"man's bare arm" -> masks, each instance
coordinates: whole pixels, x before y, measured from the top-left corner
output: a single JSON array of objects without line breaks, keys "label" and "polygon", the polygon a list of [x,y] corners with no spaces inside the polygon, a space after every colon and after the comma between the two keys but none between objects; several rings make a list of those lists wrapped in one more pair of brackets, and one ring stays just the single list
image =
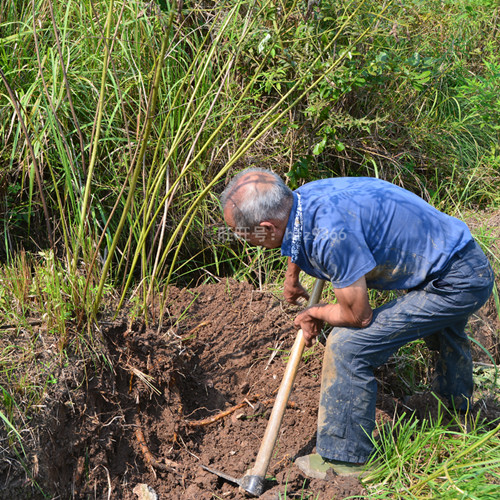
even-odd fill
[{"label": "man's bare arm", "polygon": [[321,331],[323,323],[326,322],[332,326],[362,328],[367,326],[372,322],[373,312],[369,302],[366,283],[364,276],[351,285],[345,288],[334,290],[337,298],[337,304],[321,304],[309,307],[299,314],[295,320],[295,325],[303,330],[304,337],[308,346],[312,345],[312,341]]},{"label": "man's bare arm", "polygon": [[299,277],[301,270],[297,265],[292,262],[289,256],[287,270],[285,275],[284,290],[284,296],[287,301],[293,304],[298,304],[297,300],[300,298],[309,299],[309,295],[300,282]]}]

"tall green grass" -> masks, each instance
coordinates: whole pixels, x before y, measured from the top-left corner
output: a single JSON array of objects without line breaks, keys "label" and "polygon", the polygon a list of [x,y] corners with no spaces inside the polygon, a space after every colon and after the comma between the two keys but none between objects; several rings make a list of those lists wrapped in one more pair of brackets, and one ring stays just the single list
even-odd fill
[{"label": "tall green grass", "polygon": [[[354,31],[358,14],[375,6],[367,2],[352,2],[344,7],[343,15],[325,31],[305,33],[298,20],[302,14],[300,2],[292,2],[278,15],[273,2],[222,2],[200,14],[198,10],[178,12],[168,3],[165,13],[152,4],[148,8],[139,2],[68,2],[63,5],[33,0],[22,11],[8,10],[11,20],[4,25],[0,52],[5,63],[2,75],[5,89],[2,134],[5,139],[2,155],[8,162],[7,175],[12,179],[7,209],[12,223],[4,227],[5,255],[8,259],[20,245],[27,245],[24,220],[40,234],[40,223],[44,220],[47,228],[38,245],[51,247],[66,261],[70,273],[86,275],[87,288],[98,286],[93,312],[97,313],[106,281],[121,283],[125,292],[134,279],[144,283],[144,304],[150,298],[154,282],[177,275],[176,262],[198,252],[190,227],[198,225],[202,234],[204,214],[214,206],[213,189],[222,178],[277,127],[348,58],[351,50],[366,37],[384,7],[374,10],[370,21]],[[302,75],[296,70],[287,74],[296,78],[278,86],[281,92],[275,98],[267,84],[267,106],[257,104],[262,95],[262,81],[268,78],[280,56],[275,51],[295,50],[304,35],[312,46],[306,54],[296,53],[299,65],[310,64],[314,70]],[[341,42],[344,49],[338,53],[331,50]],[[194,237],[198,249],[203,240]],[[224,259],[232,253],[223,249]]]},{"label": "tall green grass", "polygon": [[454,499],[458,498],[493,499],[497,497],[500,490],[500,442],[499,438],[500,424],[493,428],[484,428],[476,421],[469,432],[463,431],[457,423],[459,419],[444,423],[444,411],[441,407],[436,420],[420,420],[403,414],[391,427],[379,426],[380,435],[376,443],[376,450],[371,466],[373,470],[364,480],[371,498],[397,498],[414,499],[433,498]]},{"label": "tall green grass", "polygon": [[[444,13],[437,2],[388,3],[385,9],[373,1],[323,2],[305,7],[302,2],[264,2],[226,1],[200,12],[186,3],[183,12],[167,1],[159,5],[115,1],[58,3],[31,0],[18,9],[3,1],[0,53],[3,75],[1,135],[3,140],[0,156],[6,193],[3,258],[8,258],[20,248],[51,247],[70,264],[70,273],[84,272],[90,286],[102,288],[105,280],[128,287],[133,280],[143,281],[146,299],[155,281],[178,276],[175,261],[195,271],[207,260],[207,225],[221,223],[210,213],[218,206],[213,194],[225,173],[254,160],[289,175],[292,184],[324,175],[368,174],[384,177],[417,190],[426,197],[458,197],[457,203],[488,203],[497,191],[498,107],[496,101],[495,17],[488,21],[489,3],[465,1],[447,5]],[[231,250],[210,240],[215,262],[228,262],[230,270],[237,265]],[[25,234],[36,232],[35,243]],[[189,202],[203,192],[195,206]],[[480,53],[473,44],[488,48]]]}]

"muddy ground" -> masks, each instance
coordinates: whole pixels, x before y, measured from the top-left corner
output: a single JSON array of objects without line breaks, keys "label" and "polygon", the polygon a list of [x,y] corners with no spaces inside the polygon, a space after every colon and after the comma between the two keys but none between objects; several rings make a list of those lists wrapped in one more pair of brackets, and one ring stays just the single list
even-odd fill
[{"label": "muddy ground", "polygon": [[[160,326],[157,308],[151,308],[149,324],[132,320],[124,313],[117,320],[101,322],[102,350],[106,360],[66,361],[30,425],[32,432],[27,473],[21,469],[15,456],[2,446],[0,465],[0,499],[48,498],[59,499],[138,499],[138,484],[147,484],[162,499],[239,499],[244,497],[235,486],[202,469],[202,463],[239,478],[253,465],[285,367],[285,352],[291,348],[295,335],[293,319],[298,309],[270,294],[257,291],[247,284],[225,279],[217,284],[207,284],[191,289],[170,288],[166,304],[168,313]],[[294,458],[314,450],[323,345],[318,343],[300,367],[268,473],[274,479],[268,482],[263,499],[290,498],[306,498],[311,491],[320,499],[366,498],[364,487],[356,479],[334,478],[329,482],[309,481],[293,465]],[[397,369],[398,360],[392,359],[377,372],[379,391],[377,418],[382,422],[411,409],[424,418],[427,405],[433,407],[433,398],[427,393],[405,396],[407,389]],[[499,362],[498,320],[492,298],[472,322],[473,333]],[[500,416],[499,408],[491,402],[480,400],[478,404],[486,418],[493,419]],[[486,363],[491,362],[481,349],[474,347],[475,359]],[[51,349],[44,344],[39,357],[52,356]],[[39,483],[46,497],[33,485]]]}]

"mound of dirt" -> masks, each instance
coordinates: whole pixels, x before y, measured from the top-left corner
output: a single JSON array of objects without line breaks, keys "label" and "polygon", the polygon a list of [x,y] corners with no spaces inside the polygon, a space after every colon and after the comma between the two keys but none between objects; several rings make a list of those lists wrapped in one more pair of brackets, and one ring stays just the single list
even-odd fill
[{"label": "mound of dirt", "polygon": [[[293,322],[297,310],[270,294],[257,291],[247,284],[230,280],[190,289],[170,288],[166,303],[167,314],[159,325],[157,307],[150,309],[150,322],[130,321],[125,314],[114,322],[101,321],[104,362],[70,363],[61,368],[57,384],[48,392],[43,408],[32,422],[37,429],[38,446],[30,452],[31,480],[21,482],[19,476],[12,473],[8,460],[1,462],[0,473],[6,477],[5,487],[0,486],[0,498],[44,498],[33,485],[35,481],[53,498],[136,500],[139,496],[137,485],[144,484],[153,489],[160,499],[196,500],[214,498],[245,499],[235,486],[202,469],[203,464],[238,478],[253,465],[285,367],[286,355],[296,337]],[[294,458],[314,450],[323,345],[317,344],[307,355],[299,370],[268,472],[271,478],[262,499],[305,498],[310,491],[319,499],[365,498],[365,489],[357,479],[337,477],[328,482],[307,480],[293,464]],[[377,419],[392,420],[394,414],[409,408],[409,401],[400,402],[396,393],[380,390]],[[382,390],[386,387],[383,370],[379,373]],[[491,335],[491,340],[498,347],[498,339]],[[415,396],[411,404],[420,406]]]}]

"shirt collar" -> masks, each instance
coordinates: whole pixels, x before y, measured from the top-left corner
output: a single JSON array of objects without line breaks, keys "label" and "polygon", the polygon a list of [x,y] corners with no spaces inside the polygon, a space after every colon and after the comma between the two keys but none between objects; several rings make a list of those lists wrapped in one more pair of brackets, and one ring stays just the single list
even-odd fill
[{"label": "shirt collar", "polygon": [[291,257],[292,262],[296,262],[299,254],[302,236],[302,226],[303,222],[301,197],[298,192],[293,192],[293,203],[281,247],[281,255]]}]

